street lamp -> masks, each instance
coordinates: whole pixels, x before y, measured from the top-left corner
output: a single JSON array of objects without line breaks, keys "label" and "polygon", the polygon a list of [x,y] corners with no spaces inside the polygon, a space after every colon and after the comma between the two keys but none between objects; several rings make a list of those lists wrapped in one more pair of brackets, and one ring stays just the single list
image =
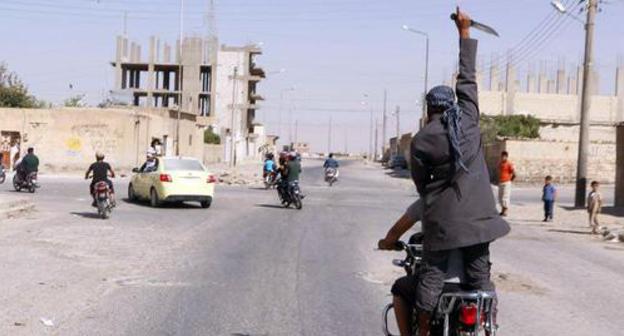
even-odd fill
[{"label": "street lamp", "polygon": [[586,23],[582,20],[578,16],[574,15],[568,11],[564,4],[557,0],[553,0],[555,1],[551,1],[551,5],[560,13],[566,15],[583,24]]},{"label": "street lamp", "polygon": [[[429,56],[429,35],[425,32],[417,30],[412,28],[407,25],[402,25],[402,29],[408,32],[414,33],[426,37],[426,44],[425,65],[424,86],[424,90],[423,99],[426,97],[428,89],[428,78]],[[423,104],[423,111],[421,119],[421,127],[423,126],[424,122],[422,122],[426,119],[427,113],[427,108],[426,104]]]},{"label": "street lamp", "polygon": [[[581,103],[580,124],[576,181],[575,202],[576,207],[585,207],[587,181],[587,165],[590,143],[589,132],[590,124],[589,113],[591,104],[592,86],[593,48],[593,41],[595,24],[595,20],[598,4],[598,0],[587,0],[587,18],[584,24],[586,33],[583,72],[583,81]],[[559,12],[563,14],[568,15],[582,22],[582,20],[569,13],[565,6],[559,1],[556,0],[551,2],[552,6]]]}]

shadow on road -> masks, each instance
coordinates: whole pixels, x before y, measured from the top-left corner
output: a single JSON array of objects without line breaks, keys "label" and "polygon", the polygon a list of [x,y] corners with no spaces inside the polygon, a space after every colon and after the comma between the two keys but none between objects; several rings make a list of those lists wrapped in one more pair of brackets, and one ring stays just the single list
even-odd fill
[{"label": "shadow on road", "polygon": [[101,218],[97,212],[71,212],[71,215],[78,216],[85,218],[92,219],[101,219]]},{"label": "shadow on road", "polygon": [[386,172],[386,176],[387,175],[394,178],[402,178],[406,179],[411,178],[411,175],[409,170],[407,169],[393,169],[388,172]]},{"label": "shadow on road", "polygon": [[280,209],[284,210],[285,209],[292,209],[290,208],[286,208],[283,206],[275,204],[256,204],[255,207],[267,208],[276,209]]},{"label": "shadow on road", "polygon": [[[177,202],[166,202],[168,203],[163,203],[157,208],[166,209],[202,209],[198,202],[196,205],[195,203]],[[126,197],[121,200],[125,203],[142,207],[150,208],[151,206],[149,202],[140,200],[138,201],[132,201]]]},{"label": "shadow on road", "polygon": [[587,231],[575,230],[556,229],[549,229],[548,232],[567,233],[575,234],[588,235],[592,235],[592,234],[588,229]]},{"label": "shadow on road", "polygon": [[612,206],[608,207],[603,207],[602,209],[602,213],[605,214],[614,216],[619,217],[624,217],[624,207],[615,207]]}]

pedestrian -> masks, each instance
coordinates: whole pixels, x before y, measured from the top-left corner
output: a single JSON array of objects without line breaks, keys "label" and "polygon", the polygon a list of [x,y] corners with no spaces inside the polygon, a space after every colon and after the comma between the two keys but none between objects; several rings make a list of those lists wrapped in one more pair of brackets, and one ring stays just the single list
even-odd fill
[{"label": "pedestrian", "polygon": [[598,234],[599,223],[598,219],[598,215],[601,211],[602,205],[602,196],[599,190],[599,182],[595,181],[591,181],[591,188],[592,190],[589,194],[587,200],[587,208],[589,216],[589,224],[592,229],[592,234]]},{"label": "pedestrian", "polygon": [[19,143],[18,142],[14,142],[11,147],[10,149],[9,164],[9,169],[11,170],[15,170],[15,168],[20,157],[19,155],[20,151]]},{"label": "pedestrian", "polygon": [[515,178],[515,172],[514,168],[512,164],[508,159],[509,156],[507,151],[503,151],[501,154],[501,159],[498,166],[498,175],[499,179],[498,190],[498,198],[501,209],[500,216],[507,216],[510,203],[511,194],[512,182]]},{"label": "pedestrian", "polygon": [[549,175],[545,177],[545,182],[543,190],[542,200],[544,204],[544,222],[552,221],[553,219],[554,204],[556,200],[557,192],[556,188],[552,182],[553,178]]}]

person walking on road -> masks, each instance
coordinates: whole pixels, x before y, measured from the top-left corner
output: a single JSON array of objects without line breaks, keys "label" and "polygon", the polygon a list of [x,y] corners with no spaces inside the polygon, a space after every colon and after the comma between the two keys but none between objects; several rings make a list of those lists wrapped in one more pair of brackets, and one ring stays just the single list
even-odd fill
[{"label": "person walking on road", "polygon": [[512,183],[515,178],[515,173],[514,168],[512,164],[508,159],[508,152],[504,151],[501,154],[501,159],[498,166],[498,176],[499,180],[498,187],[498,198],[501,209],[500,216],[507,216],[511,198]]},{"label": "person walking on road", "polygon": [[589,194],[587,198],[587,208],[589,216],[589,224],[592,229],[592,234],[598,234],[599,223],[598,219],[598,215],[601,211],[603,201],[602,200],[602,196],[599,190],[599,182],[595,181],[591,181],[591,186],[592,190]]},{"label": "person walking on road", "polygon": [[545,182],[543,190],[542,200],[544,204],[544,222],[553,221],[554,209],[554,204],[556,200],[557,192],[556,188],[552,182],[553,178],[549,175],[545,177]]}]

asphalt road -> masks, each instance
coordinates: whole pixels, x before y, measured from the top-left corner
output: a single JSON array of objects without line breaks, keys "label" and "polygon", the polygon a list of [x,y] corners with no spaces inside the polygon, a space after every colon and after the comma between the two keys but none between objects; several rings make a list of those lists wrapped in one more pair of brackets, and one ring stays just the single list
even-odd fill
[{"label": "asphalt road", "polygon": [[[410,182],[388,177],[382,170],[359,163],[348,164],[342,169],[340,182],[331,189],[324,184],[318,162],[307,162],[301,185],[307,196],[302,211],[279,208],[275,192],[245,187],[219,187],[212,208],[205,210],[191,204],[157,209],[121,201],[109,222],[94,218],[94,209],[90,208],[86,182],[72,178],[42,178],[43,188],[33,196],[39,210],[25,218],[8,221],[0,226],[0,259],[4,260],[0,273],[4,289],[0,296],[0,334],[27,335],[380,335],[381,308],[391,299],[388,295],[393,279],[403,274],[390,263],[401,254],[375,251],[376,241],[383,236],[390,225],[416,197]],[[624,248],[592,240],[585,236],[548,231],[541,223],[527,220],[513,223],[513,233],[493,245],[494,274],[500,291],[500,335],[619,335],[624,327],[624,269],[622,263]],[[124,196],[127,180],[117,181],[116,189]],[[40,321],[41,317],[53,319],[54,327],[46,327]],[[2,185],[0,192],[9,194],[8,185]]]}]

